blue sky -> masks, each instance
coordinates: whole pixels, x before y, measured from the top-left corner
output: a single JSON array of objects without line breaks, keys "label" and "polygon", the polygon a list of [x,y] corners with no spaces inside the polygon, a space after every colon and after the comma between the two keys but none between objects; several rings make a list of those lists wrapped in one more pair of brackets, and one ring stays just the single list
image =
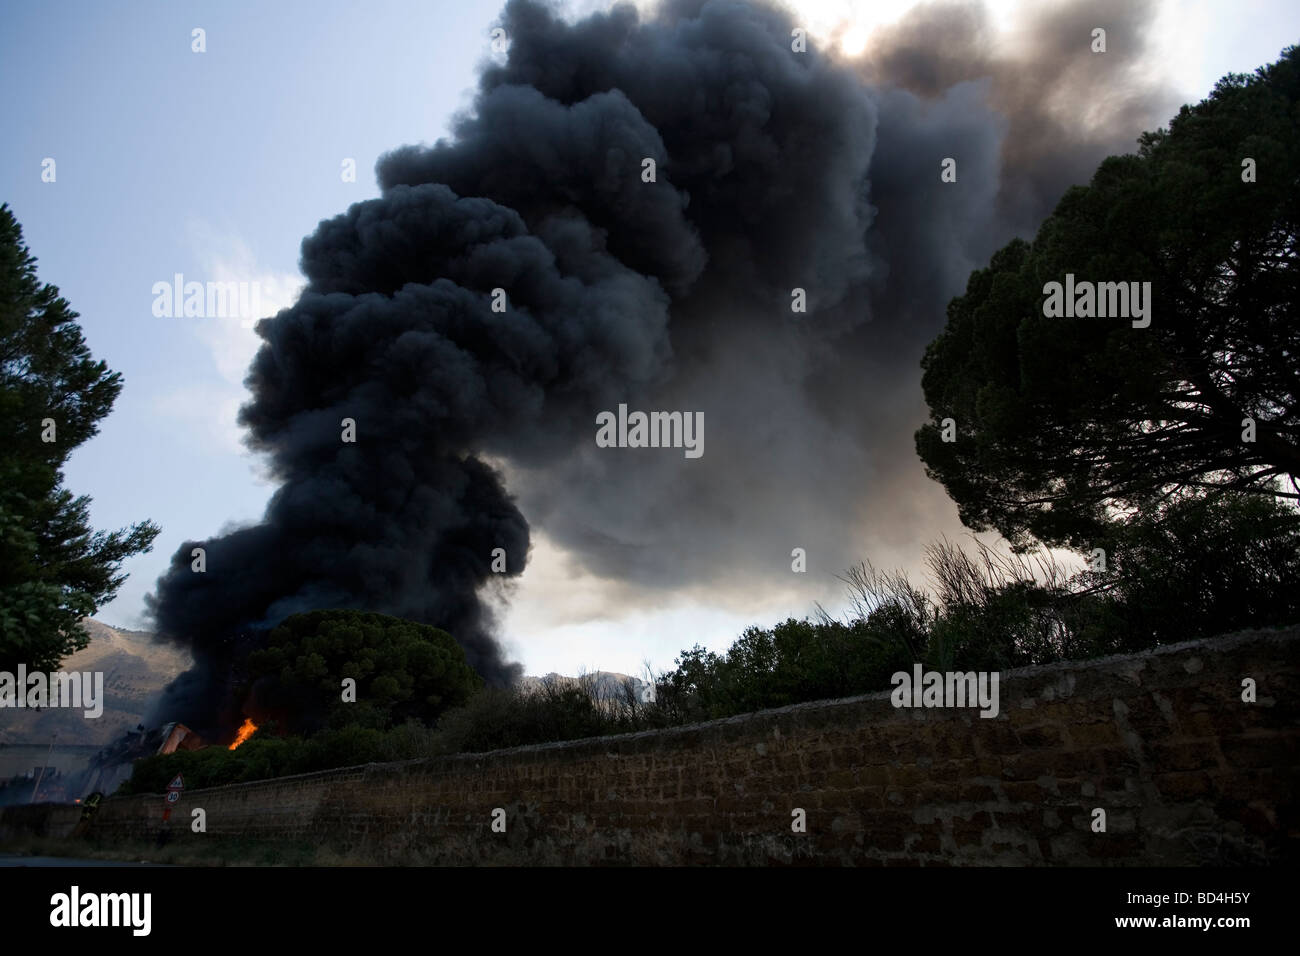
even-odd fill
[{"label": "blue sky", "polygon": [[[265,314],[292,301],[300,242],[319,221],[377,193],[371,169],[380,154],[401,144],[437,140],[456,110],[465,108],[500,5],[494,2],[229,2],[218,3],[8,3],[0,15],[0,81],[7,92],[0,156],[0,199],[13,206],[44,281],[55,283],[77,312],[92,353],[124,376],[126,387],[99,436],[75,452],[66,473],[69,488],[92,497],[95,527],[116,529],[148,516],[164,528],[152,553],[132,559],[120,597],[96,616],[109,623],[140,626],[143,596],[180,542],[258,518],[271,488],[240,444],[234,421],[244,369],[258,340],[239,320],[154,317],[152,286],[179,273],[200,280],[242,279],[261,283]],[[575,573],[542,536],[503,621],[506,646],[530,673],[598,668],[637,672],[643,659],[665,668],[680,649],[697,641],[720,650],[747,624],[806,614],[831,594],[826,581],[793,598],[721,606],[691,598],[657,603],[619,601],[619,584]],[[1157,71],[1190,102],[1203,97],[1223,71],[1251,71],[1300,38],[1300,14],[1292,1],[1177,2],[1160,4]],[[908,6],[808,0],[803,9],[818,24],[856,18],[859,33]],[[191,29],[206,30],[206,53],[191,52]],[[42,160],[56,160],[57,181],[41,182]],[[356,160],[357,182],[341,181],[341,162]],[[1013,4],[998,4],[999,22],[1014,24]]]}]

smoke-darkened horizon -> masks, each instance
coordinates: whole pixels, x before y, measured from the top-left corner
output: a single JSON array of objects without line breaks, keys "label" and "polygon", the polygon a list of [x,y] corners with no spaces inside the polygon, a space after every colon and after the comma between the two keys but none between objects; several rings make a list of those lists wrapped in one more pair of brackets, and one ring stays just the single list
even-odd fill
[{"label": "smoke-darkened horizon", "polygon": [[[970,271],[1014,235],[1030,235],[1070,184],[1085,182],[1105,154],[1131,151],[1138,133],[1167,119],[1169,94],[1139,76],[1148,11],[1122,0],[1055,4],[1035,14],[1021,46],[997,46],[978,5],[926,5],[876,36],[860,60],[791,50],[792,14],[760,3],[678,0],[647,14],[625,5],[572,22],[533,0],[511,0],[501,17],[509,53],[484,67],[473,109],[434,147],[400,147],[377,163],[382,195],[323,222],[301,247],[306,287],[296,304],[257,325],[263,344],[252,366],[240,422],[280,483],[260,524],[180,547],[148,604],[160,633],[191,648],[197,667],[170,687],[155,715],[206,730],[228,723],[229,671],[263,629],[295,611],[355,606],[446,628],[489,682],[509,683],[520,671],[503,656],[482,591],[525,570],[532,525],[590,570],[652,591],[742,581],[754,588],[788,573],[792,547],[816,550],[826,567],[847,567],[862,550],[862,534],[927,538],[912,435],[922,416],[918,361]],[[596,447],[596,415],[618,407],[703,413],[705,453]],[[1089,54],[1089,30],[1106,26],[1110,52]],[[956,158],[957,182],[940,182],[940,163]],[[791,312],[792,290],[805,290],[807,312]],[[193,548],[205,549],[206,572],[191,571]],[[344,418],[355,422],[355,443],[342,440]],[[492,570],[496,548],[505,550],[505,574]],[[506,311],[494,311],[494,289],[505,290]],[[512,486],[489,461],[508,465]]]}]

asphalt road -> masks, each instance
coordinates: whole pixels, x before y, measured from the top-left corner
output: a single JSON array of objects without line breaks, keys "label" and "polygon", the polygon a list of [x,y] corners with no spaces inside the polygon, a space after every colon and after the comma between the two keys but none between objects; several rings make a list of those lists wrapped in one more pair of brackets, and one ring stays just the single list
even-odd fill
[{"label": "asphalt road", "polygon": [[25,856],[10,854],[0,854],[0,867],[126,867],[159,866],[158,864],[96,859],[82,859],[67,857],[37,856]]}]

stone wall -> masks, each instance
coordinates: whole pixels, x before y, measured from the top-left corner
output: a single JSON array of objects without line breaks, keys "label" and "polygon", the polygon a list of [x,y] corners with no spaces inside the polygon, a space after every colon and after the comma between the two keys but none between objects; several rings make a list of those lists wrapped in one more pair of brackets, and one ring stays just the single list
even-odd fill
[{"label": "stone wall", "polygon": [[[212,840],[227,835],[256,835],[324,844],[360,859],[389,863],[478,864],[851,864],[928,865],[1247,864],[1295,862],[1300,627],[1180,644],[1137,655],[1024,669],[1001,674],[999,715],[990,720],[969,709],[905,709],[892,707],[889,693],[788,707],[683,728],[445,758],[365,766],[184,793],[168,826],[177,839]],[[160,795],[105,799],[93,826],[100,838],[153,839],[162,827]],[[19,830],[69,831],[78,817],[78,807],[7,809],[0,818],[0,838]],[[189,834],[193,807],[206,810],[207,835]],[[1255,703],[1242,701],[1244,678],[1257,683]],[[796,809],[806,812],[806,833],[791,832]],[[505,810],[505,833],[493,832],[493,809]],[[1094,809],[1106,811],[1106,832],[1093,832]]]}]

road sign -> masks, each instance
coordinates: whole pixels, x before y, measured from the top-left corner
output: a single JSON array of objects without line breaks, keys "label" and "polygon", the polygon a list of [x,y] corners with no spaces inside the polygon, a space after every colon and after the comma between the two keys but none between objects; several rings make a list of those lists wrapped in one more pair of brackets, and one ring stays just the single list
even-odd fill
[{"label": "road sign", "polygon": [[172,791],[184,790],[184,784],[182,775],[178,773],[172,781],[167,785],[167,790]]},{"label": "road sign", "polygon": [[180,794],[179,790],[169,790],[166,797],[166,803],[174,803],[178,802]]}]

